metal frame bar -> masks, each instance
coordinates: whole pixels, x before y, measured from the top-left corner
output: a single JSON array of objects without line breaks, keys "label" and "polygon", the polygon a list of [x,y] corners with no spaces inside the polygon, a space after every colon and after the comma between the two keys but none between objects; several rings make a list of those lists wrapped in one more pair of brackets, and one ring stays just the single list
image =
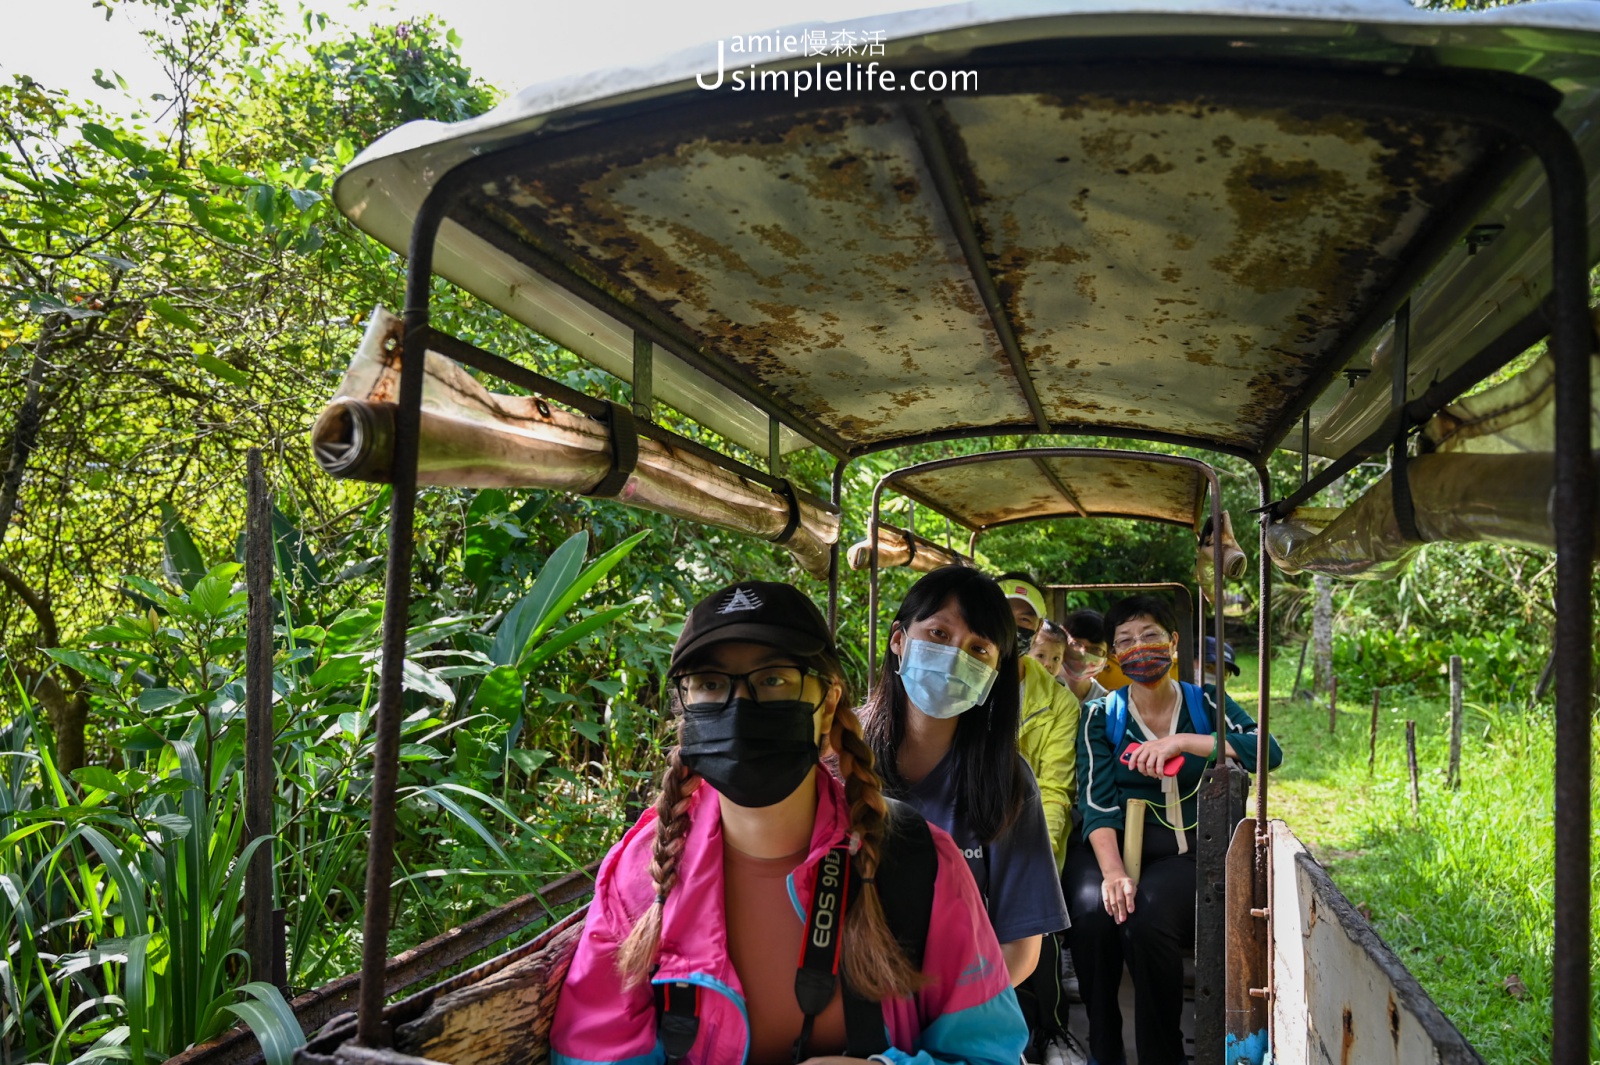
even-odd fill
[{"label": "metal frame bar", "polygon": [[[1189,435],[1121,428],[1075,422],[1053,423],[1045,435],[1060,436],[1083,436],[1184,446],[1255,462],[1256,454],[1252,448],[1213,441]],[[884,451],[952,441],[1000,436],[1013,434],[1026,436],[1037,432],[1029,427],[1010,424],[934,431],[860,445],[845,452],[851,457],[862,457]]]},{"label": "metal frame bar", "polygon": [[[883,521],[879,528],[900,533],[910,546],[913,558],[924,546],[933,551],[946,551],[975,568],[977,563],[969,556],[963,554],[947,544],[942,545],[934,539],[925,535],[911,532],[908,528],[901,528]],[[890,568],[904,568],[911,564],[907,562]]]},{"label": "metal frame bar", "polygon": [[444,175],[425,198],[414,220],[407,270],[402,348],[402,363],[395,421],[389,536],[381,642],[382,654],[370,800],[372,809],[364,901],[362,963],[357,1036],[368,1047],[386,1047],[392,1037],[383,1020],[394,854],[399,735],[403,708],[402,670],[404,663],[413,554],[421,402],[429,324],[429,302],[435,241],[450,204],[464,186],[465,167],[458,167]]},{"label": "metal frame bar", "polygon": [[[1551,303],[1547,300],[1544,305],[1510,326],[1449,375],[1433,385],[1422,395],[1404,404],[1403,415],[1412,425],[1426,422],[1469,388],[1505,365],[1550,333]],[[1393,444],[1400,417],[1392,408],[1389,416],[1365,438],[1310,478],[1303,477],[1301,485],[1284,498],[1267,504],[1272,520],[1280,520],[1296,507],[1304,505],[1339,478],[1361,463],[1381,454]]]},{"label": "metal frame bar", "polygon": [[850,459],[842,457],[836,460],[832,476],[831,500],[834,506],[840,510],[841,518],[840,534],[831,547],[828,582],[828,621],[830,633],[837,637],[840,590],[841,555],[843,536],[842,509],[843,483],[845,471]]},{"label": "metal frame bar", "polygon": [[1043,458],[1034,457],[1034,464],[1039,470],[1078,513],[1080,518],[1090,518],[1089,514],[1075,493],[1059,477]]},{"label": "metal frame bar", "polygon": [[988,267],[983,247],[969,203],[951,159],[949,146],[939,124],[943,109],[938,102],[913,101],[906,104],[903,111],[913,131],[947,220],[962,250],[969,274],[983,302],[996,337],[1013,371],[1018,388],[1040,432],[1048,432],[1050,424],[998,287]]},{"label": "metal frame bar", "polygon": [[[1270,916],[1271,893],[1270,880],[1271,842],[1268,809],[1272,696],[1272,640],[1271,636],[1272,566],[1267,548],[1267,518],[1261,516],[1258,533],[1258,680],[1255,818],[1255,833],[1253,856],[1253,915],[1259,914],[1256,919],[1266,921]],[[1258,971],[1265,975],[1269,995],[1273,989],[1271,959],[1271,925],[1262,928],[1265,953]],[[1271,474],[1267,463],[1261,462],[1255,467],[1259,483],[1261,501],[1264,507],[1272,497]],[[1273,1011],[1268,1008],[1269,1046],[1273,1045],[1270,1028]]]},{"label": "metal frame bar", "polygon": [[1591,1034],[1590,910],[1592,653],[1595,478],[1591,441],[1591,353],[1594,343],[1589,311],[1587,177],[1581,155],[1567,130],[1552,118],[1521,133],[1534,144],[1546,171],[1551,205],[1553,327],[1550,348],[1554,361],[1556,479],[1553,510],[1557,549],[1556,634],[1555,852],[1552,1062],[1556,1065],[1580,1065],[1588,1060]]}]

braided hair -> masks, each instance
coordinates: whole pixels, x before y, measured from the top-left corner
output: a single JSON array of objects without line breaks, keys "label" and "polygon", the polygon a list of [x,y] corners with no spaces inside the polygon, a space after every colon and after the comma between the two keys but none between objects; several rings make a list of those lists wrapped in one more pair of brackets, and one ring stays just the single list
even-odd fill
[{"label": "braided hair", "polygon": [[[847,914],[842,946],[846,978],[855,992],[870,1002],[913,994],[926,983],[921,973],[913,966],[889,928],[875,880],[887,821],[887,808],[872,751],[863,738],[861,724],[841,692],[827,741],[838,756],[838,774],[844,784],[850,827],[859,844],[853,862],[861,887]],[[689,827],[688,804],[701,779],[681,762],[678,745],[673,745],[654,808],[657,816],[650,869],[656,896],[620,945],[616,964],[625,989],[636,987],[649,978],[658,957],[664,903],[676,885]],[[826,652],[804,658],[808,671],[831,685],[843,685],[843,671],[836,657]]]}]

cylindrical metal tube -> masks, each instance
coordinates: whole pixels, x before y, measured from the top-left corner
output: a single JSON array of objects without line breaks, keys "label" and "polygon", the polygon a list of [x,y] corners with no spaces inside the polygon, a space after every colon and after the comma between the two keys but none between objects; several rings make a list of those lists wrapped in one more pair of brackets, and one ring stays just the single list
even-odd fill
[{"label": "cylindrical metal tube", "polygon": [[[419,418],[416,477],[419,485],[545,488],[581,494],[593,488],[611,470],[612,458],[611,428],[604,422],[571,413],[538,397],[491,393],[452,361],[431,352],[425,358],[425,382]],[[826,578],[839,525],[837,511],[799,494],[795,499],[652,435],[637,439],[637,465],[615,499],[642,509],[775,540],[789,527],[792,505],[799,508],[798,521],[783,546],[814,577]],[[340,393],[320,415],[312,429],[312,449],[323,468],[334,475],[387,483],[395,475],[395,393],[400,371],[385,347],[399,321],[381,310],[376,312]]]}]

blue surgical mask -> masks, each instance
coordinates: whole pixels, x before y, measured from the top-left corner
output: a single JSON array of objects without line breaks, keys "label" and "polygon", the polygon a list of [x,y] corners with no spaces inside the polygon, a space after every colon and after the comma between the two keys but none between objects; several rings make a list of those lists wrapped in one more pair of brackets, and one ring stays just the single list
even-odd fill
[{"label": "blue surgical mask", "polygon": [[987,665],[956,647],[908,637],[900,662],[899,675],[909,700],[921,712],[933,718],[944,719],[956,717],[986,699],[998,674],[998,669]]}]

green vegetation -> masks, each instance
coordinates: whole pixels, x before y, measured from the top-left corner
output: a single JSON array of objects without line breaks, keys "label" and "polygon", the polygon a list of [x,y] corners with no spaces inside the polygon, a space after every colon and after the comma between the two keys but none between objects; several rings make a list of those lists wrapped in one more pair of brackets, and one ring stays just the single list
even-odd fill
[{"label": "green vegetation", "polygon": [[[279,994],[240,952],[241,768],[244,644],[240,557],[246,448],[261,447],[275,500],[276,897],[287,913],[291,994],[354,970],[358,960],[388,490],[322,477],[304,444],[305,429],[336,386],[372,306],[400,304],[401,262],[332,210],[330,183],[359,147],[410,118],[463,119],[494,103],[435,20],[346,28],[316,13],[288,26],[271,9],[214,0],[128,0],[152,20],[149,41],[173,74],[170,91],[113,115],[11,71],[0,93],[0,699],[0,1062],[158,1061],[244,1018],[282,1061],[295,1040]],[[795,579],[786,555],[772,545],[599,502],[535,492],[429,490],[420,502],[408,646],[392,945],[406,948],[598,857],[645,800],[660,757],[660,673],[687,604],[732,578]],[[1368,783],[1362,713],[1347,715],[1330,743],[1322,711],[1281,702],[1277,728],[1290,754],[1277,802],[1465,1031],[1493,1058],[1533,1057],[1549,1031],[1549,700],[1525,712],[1550,633],[1550,560],[1532,552],[1483,546],[1429,552],[1397,583],[1342,587],[1334,598],[1345,709],[1358,712],[1371,685],[1421,724],[1427,777],[1418,822],[1401,796],[1392,726]],[[1075,583],[1186,579],[1194,559],[1184,531],[1118,521],[999,531],[981,544],[984,564]],[[434,312],[444,328],[591,394],[627,401],[626,387],[439,282]],[[1451,652],[1472,661],[1467,782],[1455,797],[1437,785],[1440,663]],[[908,462],[1024,443],[1007,438],[937,445],[853,462],[846,474],[846,498],[864,501],[883,472]],[[841,591],[841,643],[856,690],[864,684],[866,577],[847,573]],[[1279,583],[1271,625],[1290,644],[1305,634],[1309,581]],[[1221,458],[1225,502],[1242,534],[1257,500],[1253,471]],[[832,465],[802,452],[787,472],[823,492]],[[884,574],[882,609],[891,613],[914,574]],[[661,417],[680,433],[727,447],[668,410]],[[865,515],[848,510],[844,543],[864,535]],[[1279,485],[1299,475],[1286,455],[1273,463]],[[938,539],[943,523],[923,513],[916,528]],[[1512,973],[1526,984],[1526,1002],[1503,989]],[[892,501],[885,518],[906,525],[904,501]],[[1285,694],[1295,665],[1277,670]]]},{"label": "green vegetation", "polygon": [[[1272,816],[1286,821],[1444,1011],[1488,1061],[1539,1061],[1549,1057],[1553,907],[1553,722],[1548,703],[1530,710],[1511,700],[1499,705],[1472,696],[1498,685],[1473,657],[1465,658],[1466,700],[1459,790],[1448,788],[1448,697],[1380,692],[1377,756],[1368,772],[1371,688],[1341,682],[1337,730],[1329,736],[1327,702],[1289,701],[1296,654],[1281,653],[1274,666],[1273,730],[1288,754],[1269,791]],[[1405,743],[1405,721],[1417,722],[1420,810],[1413,818]],[[1404,669],[1437,676],[1442,659],[1419,653]],[[1255,658],[1241,659],[1247,694],[1253,698]],[[1350,657],[1364,641],[1350,637],[1341,648]],[[1600,926],[1600,876],[1596,878],[1596,923]]]}]

